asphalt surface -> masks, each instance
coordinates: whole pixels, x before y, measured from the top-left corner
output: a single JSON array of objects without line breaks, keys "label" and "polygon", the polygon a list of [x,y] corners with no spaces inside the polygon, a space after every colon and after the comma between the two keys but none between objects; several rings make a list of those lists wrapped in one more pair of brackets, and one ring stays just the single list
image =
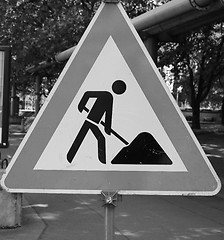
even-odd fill
[{"label": "asphalt surface", "polygon": [[[114,230],[115,230],[114,240],[133,240],[137,239],[160,240],[224,240],[224,191],[223,187],[217,196],[209,197],[193,197],[171,196],[123,196],[115,208]],[[81,240],[94,239],[101,240],[105,239],[105,210],[100,196],[94,195],[29,194],[28,194],[24,194],[22,221],[22,227],[14,229],[0,229],[0,240],[21,240],[25,239],[30,240]],[[218,175],[224,184],[224,132],[215,132],[199,131],[196,135]],[[11,132],[10,137],[10,148],[1,150],[3,156],[11,158],[24,135],[14,128]]]}]

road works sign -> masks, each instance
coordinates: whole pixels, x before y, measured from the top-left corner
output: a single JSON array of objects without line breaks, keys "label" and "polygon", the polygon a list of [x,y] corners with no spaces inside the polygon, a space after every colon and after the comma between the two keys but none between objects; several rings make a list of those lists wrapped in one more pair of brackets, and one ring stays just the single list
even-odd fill
[{"label": "road works sign", "polygon": [[216,194],[220,188],[220,182],[198,142],[180,111],[141,40],[123,9],[120,3],[103,3],[84,34],[53,89],[48,99],[16,152],[3,180],[5,188],[12,192],[85,193],[99,193],[103,191],[118,191],[122,194],[159,194],[180,195],[185,194],[208,195]]}]

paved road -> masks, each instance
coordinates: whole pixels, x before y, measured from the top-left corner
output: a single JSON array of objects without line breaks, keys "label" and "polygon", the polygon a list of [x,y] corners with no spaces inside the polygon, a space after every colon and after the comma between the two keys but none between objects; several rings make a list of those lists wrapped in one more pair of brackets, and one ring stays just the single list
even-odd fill
[{"label": "paved road", "polygon": [[210,161],[217,173],[220,178],[223,179],[224,177],[224,132],[219,133],[214,134],[209,133],[197,134],[197,137],[203,148]]},{"label": "paved road", "polygon": [[[212,197],[183,197],[161,196],[124,196],[122,202],[119,202],[115,210],[115,239],[120,240],[127,239],[180,240],[192,240],[196,239],[205,240],[224,240],[224,209],[223,205],[224,201],[223,196],[218,196]],[[35,195],[29,194],[27,197],[29,203],[32,203],[42,221],[44,222],[44,228],[40,235],[39,239],[44,240],[55,239],[62,240],[68,240],[73,239],[78,240],[97,239],[99,240],[104,239],[104,210],[101,205],[99,198],[92,195],[75,196],[65,195],[43,195],[39,194]]]},{"label": "paved road", "polygon": [[[224,240],[224,192],[222,188],[219,194],[213,197],[194,197],[160,196],[123,196],[122,200],[115,209],[115,240],[170,240]],[[14,239],[19,240],[26,239],[31,240],[35,239],[44,240],[83,240],[94,239],[101,240],[105,239],[104,234],[104,209],[101,201],[99,197],[94,195],[67,195],[45,194],[25,194],[25,200],[23,208],[23,225],[20,229],[0,231],[0,240],[7,240]],[[220,178],[224,180],[224,134],[204,134],[198,134],[198,138],[206,152],[212,164],[216,170]]]}]

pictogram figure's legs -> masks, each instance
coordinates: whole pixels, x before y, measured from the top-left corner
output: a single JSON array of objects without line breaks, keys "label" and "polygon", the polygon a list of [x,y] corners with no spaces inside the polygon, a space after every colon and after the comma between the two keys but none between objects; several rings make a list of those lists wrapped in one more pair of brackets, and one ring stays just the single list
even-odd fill
[{"label": "pictogram figure's legs", "polygon": [[67,155],[67,159],[69,163],[71,163],[76,154],[86,135],[89,129],[92,131],[98,142],[98,158],[101,163],[106,164],[106,155],[105,142],[105,138],[97,126],[92,123],[88,121],[85,121],[79,132],[72,145]]}]

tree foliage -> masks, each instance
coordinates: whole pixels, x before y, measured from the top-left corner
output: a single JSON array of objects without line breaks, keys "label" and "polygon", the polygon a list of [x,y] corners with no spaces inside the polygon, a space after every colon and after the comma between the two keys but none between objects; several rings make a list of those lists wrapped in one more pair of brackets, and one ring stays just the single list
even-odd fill
[{"label": "tree foliage", "polygon": [[[57,53],[65,50],[77,44],[101,2],[100,0],[2,0],[0,3],[0,45],[8,45],[12,46],[12,65],[11,78],[16,84],[18,92],[24,92],[33,88],[35,80],[35,76],[27,72],[28,67],[32,66],[47,60],[51,60]],[[224,52],[223,48],[224,42],[223,23],[218,23],[213,25],[204,27],[188,35],[183,42],[161,44],[159,61],[160,66],[167,65],[172,65],[175,79],[176,88],[181,85],[189,98],[193,109],[195,118],[193,127],[199,127],[199,111],[200,105],[208,96],[210,89],[218,85],[214,83],[223,75],[224,63]],[[169,0],[123,0],[122,2],[130,18],[133,18]],[[38,72],[43,80],[42,84],[49,90],[51,89],[54,84],[64,65],[56,63]]]},{"label": "tree foliage", "polygon": [[[0,45],[8,45],[12,46],[12,71],[11,78],[16,84],[19,91],[32,88],[34,84],[35,77],[26,72],[28,66],[35,65],[43,61],[50,60],[59,52],[63,51],[77,44],[86,28],[102,1],[96,0],[2,0],[0,4],[1,21],[0,26]],[[158,1],[148,0],[141,0],[133,1],[124,0],[123,4],[128,14],[132,18],[154,7]],[[55,64],[39,73],[47,80],[47,87],[50,89],[56,80],[63,67],[63,64]]]},{"label": "tree foliage", "polygon": [[177,87],[181,85],[184,91],[189,97],[193,112],[193,119],[192,128],[200,128],[200,105],[207,97],[211,89],[224,73],[224,44],[223,23],[216,23],[216,24],[205,26],[198,30],[188,35],[183,42],[177,43],[169,43],[162,46],[160,51],[160,64],[163,65],[172,64]]}]

